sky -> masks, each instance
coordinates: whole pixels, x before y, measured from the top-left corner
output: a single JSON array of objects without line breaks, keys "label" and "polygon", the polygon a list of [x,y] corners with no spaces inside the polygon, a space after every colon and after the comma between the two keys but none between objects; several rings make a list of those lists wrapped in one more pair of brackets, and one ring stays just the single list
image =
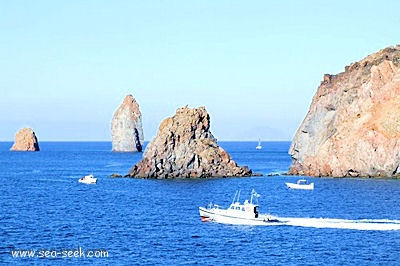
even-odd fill
[{"label": "sky", "polygon": [[93,0],[45,1],[3,0],[0,4],[0,141],[13,141],[15,133],[23,127],[33,128],[39,141],[111,141],[111,119],[126,95],[132,94],[140,105],[145,141],[154,138],[163,119],[174,115],[177,108],[185,106],[194,107],[205,106],[211,118],[211,131],[218,140],[257,141],[291,140],[305,116],[324,74],[339,74],[348,65],[382,49],[400,43],[400,1],[339,0],[313,1],[198,0],[164,1],[113,1]]}]

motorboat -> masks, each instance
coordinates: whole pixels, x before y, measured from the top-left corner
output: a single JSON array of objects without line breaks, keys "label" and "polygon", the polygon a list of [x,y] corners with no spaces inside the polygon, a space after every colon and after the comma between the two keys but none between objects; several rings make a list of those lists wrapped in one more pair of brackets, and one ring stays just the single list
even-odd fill
[{"label": "motorboat", "polygon": [[91,174],[89,175],[87,175],[79,179],[78,182],[88,184],[96,184],[97,182],[97,178],[93,178],[95,177]]},{"label": "motorboat", "polygon": [[259,138],[258,145],[256,147],[257,150],[261,150],[262,148],[261,141]]},{"label": "motorboat", "polygon": [[277,217],[274,217],[268,214],[259,214],[258,196],[259,197],[261,196],[252,189],[250,201],[246,200],[242,203],[239,202],[240,195],[240,191],[236,191],[235,195],[232,202],[229,207],[230,208],[225,209],[218,205],[210,203],[207,207],[199,207],[199,211],[201,219],[204,223],[209,221],[228,224],[259,225],[269,223],[280,223]]},{"label": "motorboat", "polygon": [[309,190],[313,190],[314,188],[314,183],[307,183],[309,182],[305,179],[301,179],[296,182],[298,183],[288,183],[290,182],[285,183],[289,189],[296,189]]}]

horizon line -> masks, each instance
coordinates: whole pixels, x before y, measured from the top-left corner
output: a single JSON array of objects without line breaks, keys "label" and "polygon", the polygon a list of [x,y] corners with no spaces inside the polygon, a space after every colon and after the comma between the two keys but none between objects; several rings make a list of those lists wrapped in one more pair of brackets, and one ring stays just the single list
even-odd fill
[{"label": "horizon line", "polygon": [[[112,142],[111,140],[42,140],[40,141],[38,140],[39,145],[42,142],[109,142],[113,143]],[[218,140],[217,138],[217,142],[258,142],[258,140],[248,140],[230,139],[225,139]],[[281,139],[273,139],[269,140],[261,141],[262,142],[290,142],[293,140]],[[15,142],[15,140],[0,140],[0,142]],[[144,142],[149,142],[152,140],[144,140]]]}]

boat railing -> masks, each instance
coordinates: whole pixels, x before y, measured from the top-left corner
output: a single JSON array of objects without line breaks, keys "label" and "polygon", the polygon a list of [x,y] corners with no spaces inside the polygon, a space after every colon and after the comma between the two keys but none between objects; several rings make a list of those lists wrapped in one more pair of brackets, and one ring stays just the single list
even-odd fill
[{"label": "boat railing", "polygon": [[220,209],[221,207],[221,206],[211,202],[208,204],[208,209],[217,208],[215,209]]}]

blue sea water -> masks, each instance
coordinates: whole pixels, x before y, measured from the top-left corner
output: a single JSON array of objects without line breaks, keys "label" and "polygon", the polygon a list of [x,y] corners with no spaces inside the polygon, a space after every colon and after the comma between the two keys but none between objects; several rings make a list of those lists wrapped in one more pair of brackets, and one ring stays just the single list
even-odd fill
[{"label": "blue sea water", "polygon": [[[270,174],[285,173],[290,165],[289,142],[264,142],[262,150],[255,150],[256,142],[219,142],[240,165],[248,165],[254,172],[263,173],[261,177],[182,180],[153,180],[118,178],[109,178],[112,173],[126,174],[132,165],[141,159],[141,153],[111,153],[111,142],[40,142],[41,151],[32,153],[8,151],[12,144],[2,142],[0,146],[0,211],[0,263],[8,264],[113,265],[232,265],[260,264],[283,265],[399,265],[400,235],[400,180],[307,178],[316,184],[314,191],[298,191],[286,189],[285,182],[295,182],[299,177],[282,175],[266,176]],[[228,208],[235,192],[240,189],[243,201],[253,188],[259,193],[260,212],[287,218],[291,221],[287,225],[243,226],[201,222],[197,207],[206,205],[211,201]],[[64,256],[60,251],[78,251],[107,250],[108,257],[88,257],[80,254],[78,258]],[[91,173],[98,178],[98,185],[88,185],[77,183],[78,178]],[[34,258],[14,258],[12,251],[26,249],[35,251]]]}]

